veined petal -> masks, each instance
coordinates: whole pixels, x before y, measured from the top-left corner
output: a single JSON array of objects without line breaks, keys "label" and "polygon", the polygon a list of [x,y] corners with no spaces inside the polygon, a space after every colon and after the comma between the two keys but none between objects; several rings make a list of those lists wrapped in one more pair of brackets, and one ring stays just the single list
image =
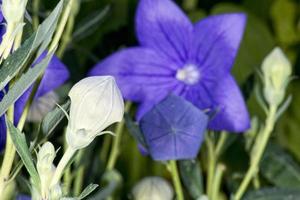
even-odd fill
[{"label": "veined petal", "polygon": [[123,96],[125,99],[139,102],[148,99],[156,98],[156,96],[169,91],[174,87],[175,87],[178,81],[175,79],[175,75],[177,66],[159,55],[154,51],[150,49],[136,47],[138,48],[131,48],[119,51],[95,66],[89,73],[90,76],[103,75],[109,75],[114,76],[121,91]]},{"label": "veined petal", "polygon": [[188,159],[192,159],[196,157],[203,140],[204,132],[207,125],[208,117],[200,110],[189,102],[178,96],[170,95],[158,104],[157,104],[141,119],[140,126],[145,138],[149,151],[149,152],[154,160],[167,160]]},{"label": "veined petal", "polygon": [[212,16],[205,19],[195,24],[194,28],[193,53],[193,57],[198,64],[202,69],[203,75],[208,74],[212,74],[216,77],[222,77],[224,72],[229,72],[234,62],[238,49],[240,42],[242,38],[245,26],[246,20],[246,16],[240,12],[235,14],[227,14]]},{"label": "veined petal", "polygon": [[169,0],[141,0],[138,7],[137,12],[136,18],[137,36],[139,40],[141,45],[152,48],[159,52],[166,57],[181,65],[189,58],[191,43],[192,38],[193,26],[189,19],[182,11],[173,1]]},{"label": "veined petal", "polygon": [[250,126],[250,119],[244,100],[240,91],[236,83],[232,77],[229,75],[218,81],[220,82],[218,84],[215,88],[211,88],[212,95],[218,111],[209,124],[209,128],[213,130],[224,130],[232,132],[242,132],[247,130]]}]

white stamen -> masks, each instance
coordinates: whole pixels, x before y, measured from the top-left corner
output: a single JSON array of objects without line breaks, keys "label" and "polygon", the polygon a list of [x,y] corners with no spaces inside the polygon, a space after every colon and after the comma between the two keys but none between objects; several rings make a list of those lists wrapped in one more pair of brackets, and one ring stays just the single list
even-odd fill
[{"label": "white stamen", "polygon": [[193,85],[197,83],[200,79],[200,72],[197,66],[192,64],[187,64],[182,68],[178,70],[177,69],[176,78],[179,80],[189,85]]}]

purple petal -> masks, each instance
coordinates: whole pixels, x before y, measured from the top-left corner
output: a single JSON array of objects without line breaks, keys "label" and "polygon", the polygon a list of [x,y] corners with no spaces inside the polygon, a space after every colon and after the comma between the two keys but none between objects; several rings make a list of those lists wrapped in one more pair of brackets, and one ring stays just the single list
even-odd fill
[{"label": "purple petal", "polygon": [[193,32],[193,26],[189,19],[173,1],[169,0],[141,0],[138,7],[137,12],[136,19],[137,35],[141,45],[143,46],[152,48],[166,57],[175,62],[181,65],[190,57],[190,50]]},{"label": "purple petal", "polygon": [[[45,71],[43,78],[36,94],[35,98],[41,97],[49,92],[54,90],[58,88],[59,86],[63,85],[65,81],[69,78],[69,72],[66,66],[55,56],[54,55]],[[17,124],[23,111],[26,103],[32,90],[31,86],[15,103],[15,107],[14,122]],[[46,55],[46,53],[43,53],[36,63],[40,62]]]},{"label": "purple petal", "polygon": [[112,55],[97,65],[90,71],[89,75],[93,76],[98,75],[110,75],[114,76],[120,89],[125,99],[138,102],[153,99],[157,99],[157,96],[164,98],[177,84],[177,80],[175,79],[175,75],[177,66],[160,56],[154,51],[150,49],[136,47],[138,48],[129,48],[125,50],[122,50]]},{"label": "purple petal", "polygon": [[[5,115],[1,116],[0,117],[0,150],[1,152],[4,148],[6,143],[6,128]],[[1,101],[4,95],[4,94],[1,90],[0,95],[0,101]]]},{"label": "purple petal", "polygon": [[229,75],[220,80],[219,79],[219,84],[215,87],[209,90],[213,92],[212,94],[214,98],[215,103],[219,110],[215,117],[211,120],[209,124],[209,128],[215,130],[225,130],[233,132],[242,132],[250,128],[250,120],[249,116],[244,100],[238,87],[236,83],[233,78]]},{"label": "purple petal", "polygon": [[229,72],[232,66],[237,53],[240,42],[242,38],[245,26],[246,20],[246,15],[239,13],[237,14],[226,14],[209,17],[197,23],[194,27],[193,56],[196,62],[203,71],[203,76],[207,75],[218,78],[223,76],[224,72]]},{"label": "purple petal", "polygon": [[[69,72],[66,66],[55,56],[54,55],[49,64],[49,65],[45,71],[44,75],[38,90],[37,93],[37,97],[42,96],[47,93],[51,91],[52,91],[65,83],[65,82],[69,77]],[[41,55],[37,62],[41,61],[46,56],[46,52]]]},{"label": "purple petal", "polygon": [[31,200],[31,197],[27,195],[18,195],[17,198],[17,200]]},{"label": "purple petal", "polygon": [[192,159],[196,157],[203,140],[204,132],[209,118],[200,110],[182,98],[174,95],[170,95],[158,104],[142,118],[140,125],[145,137],[146,142],[149,148],[149,152],[154,160],[169,160],[188,159]]},{"label": "purple petal", "polygon": [[0,150],[1,152],[4,148],[6,143],[6,126],[5,117],[4,115],[0,117]]}]

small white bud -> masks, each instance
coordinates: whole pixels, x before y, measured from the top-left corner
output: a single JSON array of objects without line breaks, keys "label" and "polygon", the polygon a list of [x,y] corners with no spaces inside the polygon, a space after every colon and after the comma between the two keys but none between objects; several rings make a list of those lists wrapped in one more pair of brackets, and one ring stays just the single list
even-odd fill
[{"label": "small white bud", "polygon": [[2,37],[2,41],[0,45],[0,62],[7,58],[9,54],[13,51],[14,51],[20,46],[21,42],[24,23],[24,17],[26,9],[27,0],[2,0],[2,4],[1,9],[4,19],[5,17],[6,23],[6,28],[5,32]]},{"label": "small white bud", "polygon": [[25,15],[27,0],[2,0],[2,13],[7,23],[16,23],[23,22],[24,15]]},{"label": "small white bud", "polygon": [[262,66],[263,75],[264,79],[264,95],[266,99],[267,102],[271,105],[279,105],[283,100],[285,95],[285,91],[288,84],[289,83],[292,70],[291,64],[288,59],[284,54],[281,49],[277,47],[264,59]]},{"label": "small white bud", "polygon": [[50,194],[50,198],[48,199],[53,200],[60,200],[63,195],[61,186],[59,185],[61,184],[58,184],[54,185],[51,189]]},{"label": "small white bud", "polygon": [[96,136],[101,135],[103,130],[113,123],[122,121],[124,111],[124,102],[120,91],[113,77],[109,76],[96,76],[92,77],[89,77],[82,80],[73,86],[69,93],[69,96],[71,100],[70,115],[70,120],[67,129],[66,138],[68,145],[74,149],[80,149],[86,147],[93,141]]},{"label": "small white bud", "polygon": [[171,186],[167,181],[162,178],[158,177],[147,177],[142,180],[134,187],[132,192],[134,199],[135,200],[172,200],[174,195],[174,194],[173,190]]},{"label": "small white bud", "polygon": [[44,196],[48,196],[49,188],[49,186],[55,170],[55,168],[53,164],[54,159],[56,155],[55,149],[52,143],[48,142],[46,142],[40,149],[38,153],[37,160],[37,171],[38,171],[41,183],[41,195]]}]

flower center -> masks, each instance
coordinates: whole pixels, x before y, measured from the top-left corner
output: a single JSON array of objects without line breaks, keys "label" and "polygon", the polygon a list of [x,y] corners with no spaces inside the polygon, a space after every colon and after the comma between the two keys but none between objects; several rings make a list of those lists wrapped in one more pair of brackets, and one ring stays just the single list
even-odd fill
[{"label": "flower center", "polygon": [[189,85],[193,85],[197,83],[200,79],[200,72],[196,65],[191,64],[187,64],[182,68],[178,70],[177,69],[176,78],[177,79]]}]

